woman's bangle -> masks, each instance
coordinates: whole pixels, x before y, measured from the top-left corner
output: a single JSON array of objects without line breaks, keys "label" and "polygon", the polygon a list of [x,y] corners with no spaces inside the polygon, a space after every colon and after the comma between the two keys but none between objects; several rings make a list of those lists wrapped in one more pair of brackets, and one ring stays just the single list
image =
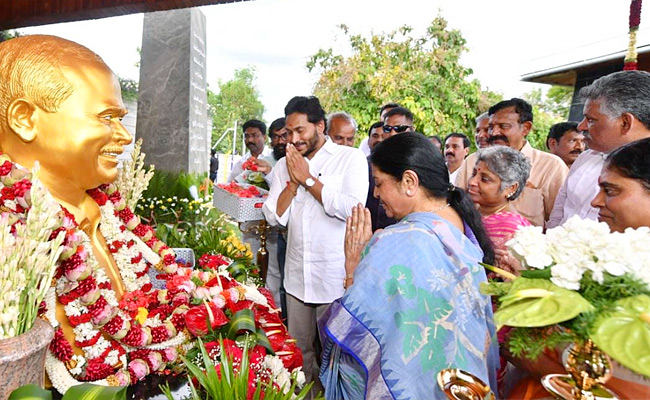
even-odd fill
[{"label": "woman's bangle", "polygon": [[344,277],[343,284],[343,285],[345,289],[347,283],[349,280],[353,280],[354,278],[353,274],[349,274]]}]

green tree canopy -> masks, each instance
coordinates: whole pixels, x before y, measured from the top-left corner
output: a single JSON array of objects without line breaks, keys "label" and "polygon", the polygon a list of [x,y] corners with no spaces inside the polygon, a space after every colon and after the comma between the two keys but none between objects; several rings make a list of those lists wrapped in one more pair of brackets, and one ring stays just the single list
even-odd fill
[{"label": "green tree canopy", "polygon": [[527,139],[531,144],[535,148],[546,151],[546,139],[551,126],[556,123],[566,121],[568,116],[573,89],[569,87],[556,86],[552,86],[544,96],[542,89],[534,89],[524,94],[523,98],[531,104],[533,108],[533,131],[528,135]]},{"label": "green tree canopy", "polygon": [[375,34],[368,38],[350,33],[345,25],[340,26],[349,42],[352,51],[350,56],[336,55],[332,49],[319,51],[311,57],[307,64],[309,71],[318,70],[321,74],[313,91],[328,112],[343,110],[351,114],[363,130],[379,119],[379,107],[386,102],[397,102],[411,110],[414,114],[416,130],[426,134],[443,136],[453,131],[466,133],[473,137],[474,119],[479,112],[479,104],[483,96],[478,80],[470,80],[471,69],[463,67],[458,60],[465,49],[465,40],[458,30],[448,29],[446,20],[438,15],[421,37],[412,37],[412,27],[404,26],[390,33]]},{"label": "green tree canopy", "polygon": [[[255,85],[255,72],[253,67],[236,69],[233,79],[223,82],[219,82],[219,93],[208,90],[208,105],[213,124],[212,143],[216,142],[223,133],[237,122],[238,138],[236,145],[237,153],[243,154],[241,135],[241,127],[244,122],[250,119],[261,119],[265,108],[259,98],[259,93]],[[219,144],[217,148],[218,152],[228,153],[232,152],[232,134],[228,134]]]}]

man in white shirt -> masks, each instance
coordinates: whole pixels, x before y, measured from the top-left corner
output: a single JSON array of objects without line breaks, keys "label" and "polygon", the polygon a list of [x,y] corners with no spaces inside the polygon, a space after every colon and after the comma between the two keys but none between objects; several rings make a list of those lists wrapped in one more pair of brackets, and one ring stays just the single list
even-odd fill
[{"label": "man in white shirt", "polygon": [[569,175],[559,192],[548,224],[549,228],[561,225],[575,214],[582,218],[598,220],[598,209],[591,207],[590,203],[599,192],[598,179],[607,154],[624,145],[650,136],[650,73],[643,71],[621,71],[597,79],[590,85],[581,89],[579,95],[585,102],[583,111],[584,117],[576,129],[584,131],[589,149],[581,154],[571,167]]},{"label": "man in white shirt", "polygon": [[278,161],[274,168],[269,197],[262,208],[268,222],[273,225],[279,224],[288,227],[288,240],[286,256],[284,285],[287,295],[289,331],[303,352],[304,370],[308,382],[314,381],[313,394],[323,389],[318,380],[319,362],[315,347],[318,340],[317,320],[331,302],[342,296],[345,276],[344,261],[344,251],[345,219],[350,216],[353,206],[364,201],[368,190],[368,173],[366,160],[361,150],[336,144],[325,137],[325,113],[316,97],[293,97],[285,108],[286,128],[289,133],[289,142],[286,148],[286,157]]},{"label": "man in white shirt", "polygon": [[455,182],[458,171],[464,160],[469,153],[470,145],[470,141],[468,137],[461,133],[451,133],[445,137],[444,144],[444,149],[445,161],[448,168],[450,182]]},{"label": "man in white shirt", "polygon": [[355,142],[355,135],[357,131],[357,124],[352,116],[345,112],[338,112],[327,115],[326,133],[335,144],[353,147]]},{"label": "man in white shirt", "polygon": [[[252,119],[245,122],[242,127],[244,135],[245,144],[249,151],[233,165],[233,167],[227,179],[228,184],[233,181],[244,172],[242,167],[243,163],[251,157],[257,158],[261,156],[271,156],[272,150],[265,145],[266,141],[266,125],[261,121],[254,119]],[[238,179],[237,181],[243,182],[246,180]]]}]

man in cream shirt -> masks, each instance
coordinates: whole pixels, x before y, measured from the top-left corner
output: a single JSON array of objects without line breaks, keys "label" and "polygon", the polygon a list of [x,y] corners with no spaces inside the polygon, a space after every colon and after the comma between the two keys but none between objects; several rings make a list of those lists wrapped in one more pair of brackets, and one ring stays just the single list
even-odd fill
[{"label": "man in cream shirt", "polygon": [[[491,145],[505,145],[522,152],[531,161],[531,170],[529,179],[522,193],[512,204],[517,211],[534,225],[544,227],[546,222],[549,218],[558,192],[568,173],[568,169],[565,163],[557,156],[535,149],[527,142],[526,137],[532,129],[533,123],[532,106],[520,98],[512,98],[498,103],[489,109],[489,141]],[[469,178],[471,178],[474,166],[467,163],[471,161],[468,157],[459,171],[456,181],[456,186],[466,189]]]}]

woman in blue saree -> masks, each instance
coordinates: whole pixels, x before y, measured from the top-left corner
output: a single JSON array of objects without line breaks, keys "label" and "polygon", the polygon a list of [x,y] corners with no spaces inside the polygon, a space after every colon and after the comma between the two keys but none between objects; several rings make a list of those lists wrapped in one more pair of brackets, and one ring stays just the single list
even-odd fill
[{"label": "woman in blue saree", "polygon": [[341,299],[333,303],[319,322],[323,344],[323,359],[320,376],[327,399],[444,399],[446,395],[437,387],[436,376],[444,368],[459,368],[476,376],[495,390],[498,353],[489,298],[479,293],[479,283],[487,279],[478,261],[493,262],[493,253],[480,221],[480,216],[464,193],[450,185],[447,170],[442,156],[424,136],[412,132],[392,136],[376,146],[371,159],[376,186],[374,195],[379,198],[388,215],[400,221],[372,235],[369,212],[359,204],[348,221],[346,235],[346,293]]}]

